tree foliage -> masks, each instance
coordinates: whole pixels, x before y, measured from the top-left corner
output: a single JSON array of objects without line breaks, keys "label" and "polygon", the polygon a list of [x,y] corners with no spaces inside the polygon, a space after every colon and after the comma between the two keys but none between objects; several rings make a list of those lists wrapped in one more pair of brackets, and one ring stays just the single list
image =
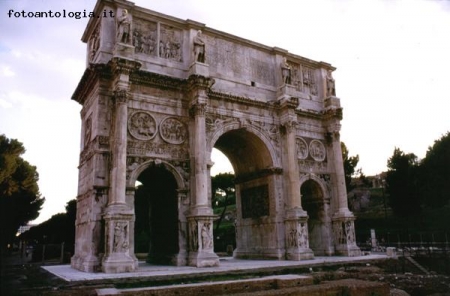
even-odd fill
[{"label": "tree foliage", "polygon": [[419,189],[419,164],[417,156],[412,153],[406,154],[398,148],[395,148],[392,156],[388,160],[388,171],[386,175],[386,191],[389,196],[389,203],[395,215],[402,217],[416,217],[421,211]]},{"label": "tree foliage", "polygon": [[41,244],[56,244],[65,243],[65,250],[68,251],[73,252],[73,248],[75,240],[75,231],[76,209],[76,199],[68,201],[65,207],[66,211],[65,213],[59,213],[54,215],[49,219],[23,233],[20,238],[29,242],[35,242]]},{"label": "tree foliage", "polygon": [[234,174],[228,173],[221,173],[211,178],[212,198],[213,207],[219,204],[223,206],[222,212],[218,220],[217,219],[216,229],[218,229],[225,215],[227,206],[232,196],[234,197],[234,193],[235,189],[234,184],[235,177]]},{"label": "tree foliage", "polygon": [[352,179],[352,177],[355,173],[355,169],[359,161],[359,155],[353,156],[349,156],[349,152],[344,142],[341,142],[341,146],[343,162],[345,179],[346,186],[347,192],[352,191],[353,187],[351,183]]},{"label": "tree foliage", "polygon": [[20,156],[25,153],[25,149],[22,143],[15,139],[9,139],[4,135],[0,135],[0,226],[0,235],[2,239],[2,247],[11,242],[12,242],[19,227],[38,217],[45,198],[41,197],[37,183],[39,178],[36,167],[31,165]]},{"label": "tree foliage", "polygon": [[440,139],[435,141],[433,146],[429,147],[425,157],[421,164],[422,199],[425,206],[426,205],[435,208],[441,207],[449,203],[450,197],[450,132],[447,132],[447,134],[443,135]]}]

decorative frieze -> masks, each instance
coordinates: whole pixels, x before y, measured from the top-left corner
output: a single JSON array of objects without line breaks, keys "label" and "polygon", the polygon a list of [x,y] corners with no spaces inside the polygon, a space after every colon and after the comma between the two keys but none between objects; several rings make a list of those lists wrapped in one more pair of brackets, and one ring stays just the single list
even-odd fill
[{"label": "decorative frieze", "polygon": [[164,143],[160,143],[139,141],[128,141],[127,153],[130,155],[143,156],[157,156],[162,157],[162,156],[175,158],[176,159],[185,159],[189,158],[188,154],[188,150],[183,146],[175,146]]}]

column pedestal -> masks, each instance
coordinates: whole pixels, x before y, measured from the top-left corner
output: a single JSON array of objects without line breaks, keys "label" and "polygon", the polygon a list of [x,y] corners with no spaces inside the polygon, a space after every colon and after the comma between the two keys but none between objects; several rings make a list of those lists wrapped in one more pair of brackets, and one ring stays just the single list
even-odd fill
[{"label": "column pedestal", "polygon": [[300,208],[288,210],[286,214],[285,225],[286,249],[286,260],[300,261],[303,260],[309,260],[314,258],[313,251],[309,247],[308,225],[307,223],[308,217],[306,212]]},{"label": "column pedestal", "polygon": [[188,265],[198,267],[210,267],[219,266],[219,257],[214,253],[213,224],[214,219],[218,217],[211,215],[197,215],[187,217],[189,229],[189,246]]},{"label": "column pedestal", "polygon": [[135,271],[138,267],[138,260],[130,250],[130,237],[133,233],[130,234],[130,227],[134,214],[124,205],[109,205],[103,217],[105,221],[105,255],[102,262],[102,271],[106,273],[118,273]]},{"label": "column pedestal", "polygon": [[354,224],[355,218],[353,215],[349,216],[340,216],[337,214],[332,218],[334,236],[335,240],[335,249],[337,254],[350,257],[361,256],[361,251],[356,244],[356,240]]}]

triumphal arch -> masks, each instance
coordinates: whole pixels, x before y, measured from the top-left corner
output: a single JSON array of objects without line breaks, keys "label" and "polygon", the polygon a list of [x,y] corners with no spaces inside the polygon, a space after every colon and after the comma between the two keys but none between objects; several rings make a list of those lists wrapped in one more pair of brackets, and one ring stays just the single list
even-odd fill
[{"label": "triumphal arch", "polygon": [[235,171],[237,207],[235,257],[248,259],[307,260],[317,255],[335,255],[356,256],[361,253],[355,242],[354,215],[348,210],[339,132],[342,112],[332,73],[336,69],[327,63],[314,61],[275,47],[270,47],[216,30],[196,21],[179,19],[140,7],[129,1],[99,0],[94,11],[100,16],[105,11],[114,11],[114,17],[91,18],[81,40],[87,44],[87,67],[71,99],[82,105],[82,121],[77,208],[75,253],[71,260],[72,267],[84,271],[123,272],[137,270],[137,261],[135,254],[135,223],[137,211],[143,208],[135,202],[136,181],[148,188],[144,209],[150,231],[149,261],[204,267],[219,265],[219,259],[214,251],[213,222],[216,217],[212,212],[210,176],[212,148],[217,148],[228,157]]}]

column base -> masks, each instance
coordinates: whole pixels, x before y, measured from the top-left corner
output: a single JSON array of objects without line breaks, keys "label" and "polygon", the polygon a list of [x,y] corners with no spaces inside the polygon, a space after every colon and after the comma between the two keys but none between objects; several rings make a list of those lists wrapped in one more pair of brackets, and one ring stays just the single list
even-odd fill
[{"label": "column base", "polygon": [[284,260],[285,258],[284,250],[282,249],[274,249],[254,250],[249,249],[251,250],[240,249],[238,248],[234,250],[233,254],[233,258],[240,259],[244,259],[259,260],[257,259],[266,260]]},{"label": "column base", "polygon": [[71,268],[79,270],[85,272],[100,272],[101,270],[101,262],[100,258],[96,256],[90,255],[84,258],[82,258],[76,255],[74,255],[71,259]]},{"label": "column base", "polygon": [[219,266],[219,258],[215,253],[203,252],[191,252],[188,257],[188,264],[189,266],[200,267],[212,267]]},{"label": "column base", "polygon": [[307,260],[311,260],[314,259],[314,254],[312,250],[308,248],[291,248],[286,251],[286,260],[297,261]]},{"label": "column base", "polygon": [[106,273],[117,273],[130,272],[134,271],[138,269],[138,261],[134,259],[130,256],[126,254],[118,253],[114,253],[104,258],[104,259],[102,263],[102,271]]}]

